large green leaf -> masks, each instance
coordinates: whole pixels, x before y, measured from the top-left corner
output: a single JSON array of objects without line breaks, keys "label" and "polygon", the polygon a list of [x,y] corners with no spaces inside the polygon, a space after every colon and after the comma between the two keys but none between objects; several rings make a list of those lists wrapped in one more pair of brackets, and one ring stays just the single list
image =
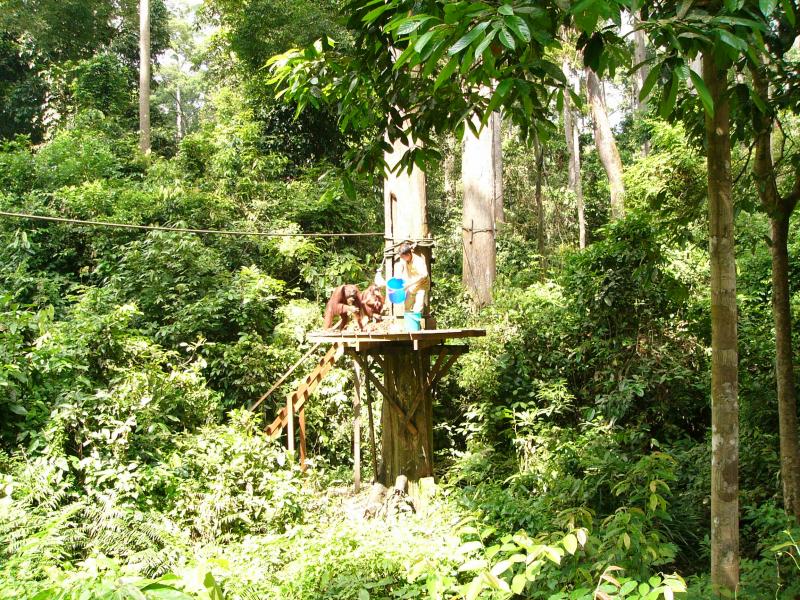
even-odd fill
[{"label": "large green leaf", "polygon": [[639,94],[639,100],[642,101],[649,96],[650,93],[656,82],[659,78],[660,74],[660,64],[655,66],[650,71],[643,84]]},{"label": "large green leaf", "polygon": [[769,17],[775,9],[777,4],[777,0],[759,0],[759,8],[765,17]]},{"label": "large green leaf", "polygon": [[531,42],[531,34],[528,25],[523,18],[516,16],[506,16],[504,21],[508,28],[512,30],[517,36],[520,39],[527,43]]},{"label": "large green leaf", "polygon": [[706,111],[711,118],[714,114],[714,104],[713,99],[701,76],[691,69],[689,72],[691,80],[697,92]]},{"label": "large green leaf", "polygon": [[448,49],[448,53],[452,56],[463,50],[479,37],[484,30],[488,27],[489,22],[484,22],[477,25],[463,36],[454,44]]},{"label": "large green leaf", "polygon": [[660,105],[659,106],[659,115],[663,118],[667,118],[673,111],[679,87],[679,79],[674,73],[670,73],[670,87],[663,93]]},{"label": "large green leaf", "polygon": [[458,56],[452,56],[446,65],[439,74],[436,79],[434,83],[434,90],[438,89],[442,84],[446,82],[455,71],[459,64]]},{"label": "large green leaf", "polygon": [[516,46],[514,39],[510,32],[504,27],[499,30],[498,37],[502,44],[508,48],[514,50]]}]

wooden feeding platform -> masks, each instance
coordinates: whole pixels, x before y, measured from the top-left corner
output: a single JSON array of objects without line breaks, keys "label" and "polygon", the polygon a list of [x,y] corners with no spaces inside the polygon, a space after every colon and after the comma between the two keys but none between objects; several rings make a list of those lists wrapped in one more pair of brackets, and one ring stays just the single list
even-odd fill
[{"label": "wooden feeding platform", "polygon": [[309,341],[316,343],[340,343],[357,352],[385,347],[411,345],[414,351],[442,344],[448,339],[479,337],[485,336],[485,329],[435,329],[410,332],[376,332],[348,330],[343,331],[323,330],[310,332],[308,336]]}]

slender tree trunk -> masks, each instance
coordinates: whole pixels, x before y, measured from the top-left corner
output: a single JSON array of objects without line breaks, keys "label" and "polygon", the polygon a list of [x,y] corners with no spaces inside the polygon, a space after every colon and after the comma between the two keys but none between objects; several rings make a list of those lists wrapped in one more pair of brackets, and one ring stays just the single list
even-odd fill
[{"label": "slender tree trunk", "polygon": [[[462,218],[463,240],[463,253],[462,280],[477,307],[485,306],[492,303],[492,288],[496,275],[495,206],[494,198],[495,190],[495,168],[493,162],[494,145],[491,126],[487,125],[476,137],[468,127],[465,133],[462,163],[463,197],[463,214]],[[479,121],[474,119],[475,126],[479,128]]]},{"label": "slender tree trunk", "polygon": [[545,254],[546,250],[545,241],[545,223],[542,193],[544,154],[542,146],[537,137],[534,142],[536,169],[535,194],[535,201],[537,213],[537,248],[542,266],[545,264]]},{"label": "slender tree trunk", "polygon": [[495,222],[500,223],[505,223],[503,172],[502,135],[502,118],[500,112],[493,112],[491,119],[492,151],[493,179],[494,179],[494,206]]},{"label": "slender tree trunk", "polygon": [[[647,111],[647,101],[639,98],[644,82],[649,74],[649,67],[646,65],[642,65],[637,68],[633,78],[635,95],[634,98],[634,103],[638,112],[643,113]],[[646,58],[646,36],[643,30],[636,30],[634,33],[634,63],[639,66]],[[634,25],[638,25],[639,21],[638,16],[634,20]]]},{"label": "slender tree trunk", "polygon": [[586,71],[587,85],[587,94],[594,125],[595,141],[599,156],[608,177],[611,200],[611,219],[618,219],[624,217],[624,191],[622,163],[608,118],[606,105],[598,76],[588,67]]},{"label": "slender tree trunk", "polygon": [[[634,105],[641,116],[646,115],[648,108],[646,100],[640,99],[640,95],[644,82],[647,78],[650,71],[649,66],[645,65],[640,65],[634,75],[633,81],[634,85]],[[647,43],[646,33],[642,30],[634,30],[634,64],[639,66],[647,57],[646,47]],[[641,22],[639,13],[633,14],[632,23],[635,29]],[[646,139],[642,146],[642,151],[643,155],[649,154],[649,140]]]},{"label": "slender tree trunk", "polygon": [[455,162],[457,147],[449,135],[444,150],[444,156],[442,165],[443,175],[443,181],[445,198],[448,204],[454,203],[456,196],[456,183]]},{"label": "slender tree trunk", "polygon": [[[587,238],[584,205],[581,177],[579,133],[572,110],[570,94],[564,93],[563,114],[565,137],[568,155],[568,187],[575,195],[577,207],[579,232],[579,248],[586,248]],[[570,71],[569,65],[565,58],[563,65],[563,70],[568,79]]]},{"label": "slender tree trunk", "polygon": [[792,355],[791,315],[790,304],[788,243],[789,214],[779,214],[771,217],[772,233],[772,267],[773,309],[776,343],[776,371],[779,423],[781,471],[784,505],[786,511],[800,521],[800,461],[798,459],[798,433],[797,408]]},{"label": "slender tree trunk", "polygon": [[140,59],[140,79],[139,100],[140,150],[147,155],[151,149],[150,120],[150,92],[151,70],[150,41],[150,0],[140,0],[140,37],[139,41]]},{"label": "slender tree trunk", "polygon": [[729,106],[727,96],[727,70],[717,67],[714,53],[706,53],[703,59],[703,76],[714,102],[714,115],[705,114],[707,153],[710,241],[712,343],[712,454],[711,495],[711,577],[715,595],[735,592],[739,579],[739,546],[738,465],[739,443],[738,408],[738,372],[736,274],[734,247],[734,216],[732,202],[732,193]]},{"label": "slender tree trunk", "polygon": [[184,127],[183,108],[182,101],[180,84],[176,84],[176,125],[177,139],[180,143],[184,136]]},{"label": "slender tree trunk", "polygon": [[[778,190],[772,152],[772,120],[764,114],[753,119],[756,133],[753,169],[762,205],[770,216],[772,237],[771,244],[773,303],[776,349],[776,379],[780,443],[781,472],[784,506],[786,511],[800,521],[800,450],[798,446],[797,403],[793,369],[788,244],[789,221],[800,194],[800,173],[796,174],[794,190],[787,197],[781,197]],[[768,82],[760,70],[752,69],[754,89],[765,101],[769,96]]]}]

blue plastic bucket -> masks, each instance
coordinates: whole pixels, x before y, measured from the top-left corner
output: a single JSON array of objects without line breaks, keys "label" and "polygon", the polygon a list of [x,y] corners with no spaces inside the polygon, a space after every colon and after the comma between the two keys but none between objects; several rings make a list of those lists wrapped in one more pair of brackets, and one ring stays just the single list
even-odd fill
[{"label": "blue plastic bucket", "polygon": [[390,301],[395,304],[401,304],[405,302],[406,296],[406,290],[404,289],[404,280],[397,278],[390,278],[387,283],[388,296]]},{"label": "blue plastic bucket", "polygon": [[404,314],[404,319],[407,331],[421,331],[421,323],[422,317],[421,313],[417,312],[406,311]]}]

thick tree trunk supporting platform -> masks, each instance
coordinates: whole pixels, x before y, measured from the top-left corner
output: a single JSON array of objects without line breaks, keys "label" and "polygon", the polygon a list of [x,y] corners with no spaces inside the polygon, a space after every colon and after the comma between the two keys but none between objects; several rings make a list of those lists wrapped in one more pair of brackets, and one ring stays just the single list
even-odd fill
[{"label": "thick tree trunk supporting platform", "polygon": [[[397,333],[335,332],[329,331],[313,332],[308,338],[313,342],[343,344],[346,352],[359,364],[367,380],[383,395],[382,428],[382,465],[378,479],[388,486],[400,476],[407,477],[412,489],[417,481],[433,475],[433,412],[432,407],[433,391],[437,383],[452,366],[457,358],[469,349],[463,345],[447,345],[443,342],[449,338],[479,337],[485,335],[485,329],[452,329]],[[383,370],[383,381],[375,372],[375,364]]]}]

